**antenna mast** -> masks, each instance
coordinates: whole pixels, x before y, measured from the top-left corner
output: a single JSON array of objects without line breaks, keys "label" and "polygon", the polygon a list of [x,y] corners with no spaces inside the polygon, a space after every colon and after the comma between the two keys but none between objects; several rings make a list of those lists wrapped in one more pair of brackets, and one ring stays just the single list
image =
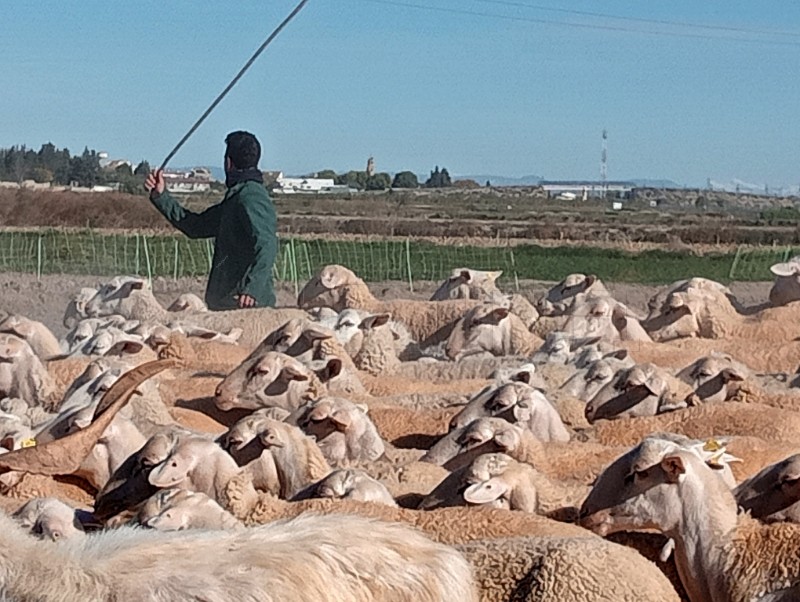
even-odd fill
[{"label": "antenna mast", "polygon": [[600,176],[602,188],[602,195],[604,199],[607,195],[607,131],[605,128],[602,133],[602,147],[600,169]]}]

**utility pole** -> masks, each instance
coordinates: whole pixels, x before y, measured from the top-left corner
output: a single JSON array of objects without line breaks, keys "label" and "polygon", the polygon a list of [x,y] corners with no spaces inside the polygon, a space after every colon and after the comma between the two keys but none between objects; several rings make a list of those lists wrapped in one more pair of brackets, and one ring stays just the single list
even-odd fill
[{"label": "utility pole", "polygon": [[600,170],[600,175],[603,199],[605,199],[607,195],[607,131],[605,128],[602,133],[602,146]]}]

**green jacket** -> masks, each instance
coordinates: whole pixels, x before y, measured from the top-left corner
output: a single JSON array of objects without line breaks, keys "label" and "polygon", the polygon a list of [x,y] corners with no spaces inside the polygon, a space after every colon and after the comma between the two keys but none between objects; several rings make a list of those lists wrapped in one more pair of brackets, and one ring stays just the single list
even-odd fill
[{"label": "green jacket", "polygon": [[238,307],[235,295],[246,294],[256,299],[256,307],[274,307],[276,303],[272,274],[272,269],[278,252],[277,225],[276,213],[266,188],[257,181],[244,181],[228,189],[222,201],[200,213],[196,213],[186,210],[165,190],[162,194],[151,197],[151,201],[170,223],[190,238],[215,238],[214,256],[206,290],[205,300],[210,310],[230,310]]}]

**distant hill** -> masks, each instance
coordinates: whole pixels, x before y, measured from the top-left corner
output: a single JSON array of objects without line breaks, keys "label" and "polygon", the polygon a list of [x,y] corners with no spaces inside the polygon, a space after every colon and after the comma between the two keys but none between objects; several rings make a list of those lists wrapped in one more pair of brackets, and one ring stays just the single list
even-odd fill
[{"label": "distant hill", "polygon": [[452,177],[453,181],[470,179],[475,181],[482,185],[489,181],[492,186],[534,186],[539,184],[544,179],[540,176],[530,175],[519,177],[513,177],[494,175],[458,175]]}]

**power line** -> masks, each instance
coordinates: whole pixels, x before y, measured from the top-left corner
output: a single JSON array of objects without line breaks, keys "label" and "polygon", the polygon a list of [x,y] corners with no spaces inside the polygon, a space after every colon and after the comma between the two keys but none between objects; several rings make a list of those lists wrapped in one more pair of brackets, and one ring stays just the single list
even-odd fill
[{"label": "power line", "polygon": [[688,33],[641,29],[632,28],[619,25],[589,24],[521,16],[513,16],[496,13],[423,5],[395,0],[361,0],[368,3],[409,8],[437,12],[497,19],[518,22],[560,26],[573,28],[633,33],[718,41],[726,41],[769,44],[796,47],[800,46],[800,42],[725,36],[713,36],[696,33]]},{"label": "power line", "polygon": [[508,6],[583,16],[606,18],[617,20],[663,25],[687,27],[701,29],[769,35],[775,35],[793,37],[800,37],[800,32],[795,32],[715,25],[694,23],[683,21],[676,21],[652,19],[614,15],[610,14],[551,7],[507,0],[475,0],[488,4]]}]

